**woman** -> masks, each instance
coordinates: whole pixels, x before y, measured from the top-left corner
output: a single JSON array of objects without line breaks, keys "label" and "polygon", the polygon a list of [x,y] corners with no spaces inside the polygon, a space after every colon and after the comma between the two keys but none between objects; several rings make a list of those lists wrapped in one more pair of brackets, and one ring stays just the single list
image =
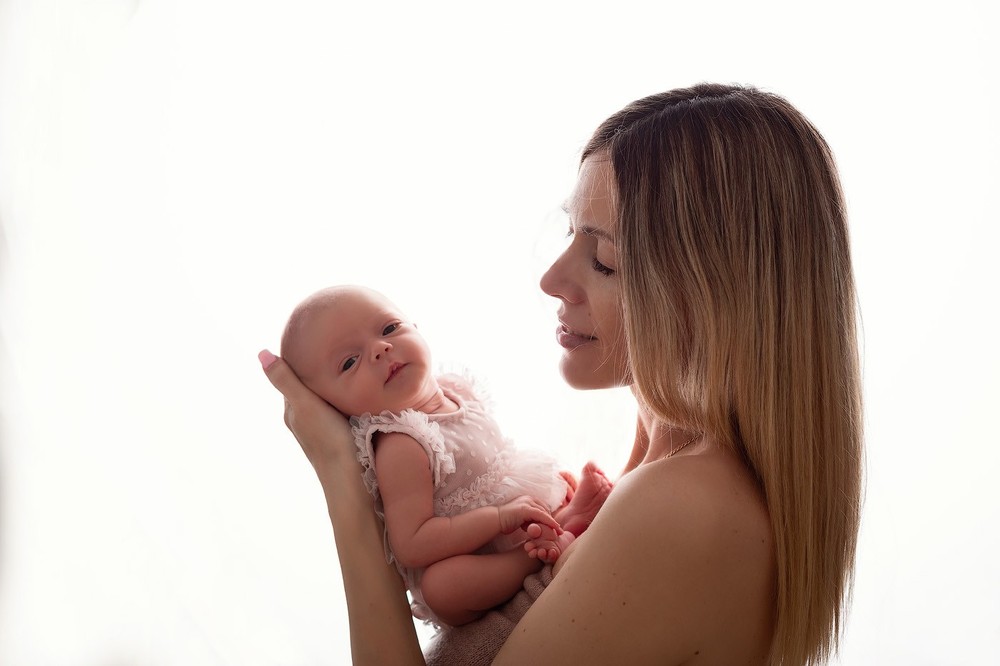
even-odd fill
[{"label": "woman", "polygon": [[[558,341],[565,349],[560,370],[577,389],[631,385],[639,405],[635,446],[624,473],[594,523],[552,567],[551,581],[503,643],[494,663],[806,664],[823,662],[835,648],[852,576],[860,509],[861,410],[851,265],[842,194],[830,150],[813,126],[783,99],[749,88],[703,84],[634,101],[599,127],[584,151],[577,188],[569,202],[572,243],[541,280],[542,289],[560,301]],[[265,371],[286,399],[286,421],[316,469],[327,498],[345,582],[355,663],[422,663],[400,580],[382,557],[382,533],[365,492],[343,419],[302,386],[281,361],[264,352]]]}]

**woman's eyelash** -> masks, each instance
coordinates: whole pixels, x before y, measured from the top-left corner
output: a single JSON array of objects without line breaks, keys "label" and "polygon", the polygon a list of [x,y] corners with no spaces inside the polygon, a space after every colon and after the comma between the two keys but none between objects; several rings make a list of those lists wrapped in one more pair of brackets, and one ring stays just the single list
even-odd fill
[{"label": "woman's eyelash", "polygon": [[[601,263],[595,256],[592,261],[592,265],[593,269],[605,276],[610,276],[615,274],[615,270]],[[571,226],[565,236],[567,238],[574,237],[575,231]]]},{"label": "woman's eyelash", "polygon": [[603,264],[594,256],[592,264],[593,269],[602,274],[606,276],[610,276],[614,274],[615,270]]}]

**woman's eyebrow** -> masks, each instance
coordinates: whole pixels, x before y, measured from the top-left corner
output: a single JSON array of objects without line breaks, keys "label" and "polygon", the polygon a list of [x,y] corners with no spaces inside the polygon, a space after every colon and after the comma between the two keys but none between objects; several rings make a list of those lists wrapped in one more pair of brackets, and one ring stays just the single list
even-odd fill
[{"label": "woman's eyebrow", "polygon": [[[615,239],[613,235],[603,229],[584,224],[578,225],[571,225],[575,232],[590,236],[601,238],[613,244],[615,243]],[[574,214],[570,210],[568,203],[562,203],[561,210],[572,219]]]},{"label": "woman's eyebrow", "polygon": [[586,225],[581,225],[575,229],[579,233],[589,236],[595,236],[605,240],[613,244],[615,243],[615,239],[612,234],[603,229]]}]

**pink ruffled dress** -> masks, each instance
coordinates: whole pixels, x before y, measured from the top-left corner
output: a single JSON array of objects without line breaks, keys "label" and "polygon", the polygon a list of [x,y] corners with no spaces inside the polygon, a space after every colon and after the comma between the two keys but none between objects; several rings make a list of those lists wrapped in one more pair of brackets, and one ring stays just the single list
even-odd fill
[{"label": "pink ruffled dress", "polygon": [[[410,436],[422,446],[428,457],[434,488],[434,513],[438,516],[453,516],[479,507],[503,504],[521,495],[533,496],[554,510],[562,504],[568,488],[553,458],[540,453],[516,450],[511,441],[505,438],[483,402],[476,396],[471,381],[458,375],[443,375],[437,380],[445,394],[460,407],[457,411],[447,414],[430,414],[408,409],[397,415],[389,412],[350,418],[366,487],[374,496],[376,513],[384,520],[384,510],[376,476],[373,438],[379,433],[401,432]],[[411,607],[414,617],[439,625],[443,624],[425,604],[419,587],[423,568],[402,568],[394,557],[386,533],[384,540],[387,561],[394,562],[407,584],[413,600]],[[501,552],[520,546],[526,535],[517,532],[511,535],[501,535],[479,550],[480,554]]]}]

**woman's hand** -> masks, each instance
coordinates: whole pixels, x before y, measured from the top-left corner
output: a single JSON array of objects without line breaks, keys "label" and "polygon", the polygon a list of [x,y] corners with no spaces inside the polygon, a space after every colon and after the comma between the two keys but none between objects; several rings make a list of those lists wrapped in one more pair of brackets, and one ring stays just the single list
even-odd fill
[{"label": "woman's hand", "polygon": [[303,384],[287,364],[267,350],[262,350],[258,356],[265,373],[272,384],[284,397],[285,403],[284,418],[286,425],[296,438],[310,462],[319,473],[329,464],[336,464],[347,460],[356,461],[355,450],[348,420],[339,412]]},{"label": "woman's hand", "polygon": [[348,608],[353,664],[361,666],[386,663],[417,666],[424,663],[413,624],[404,584],[394,565],[386,562],[383,547],[383,526],[372,507],[372,498],[362,482],[361,470],[347,419],[303,384],[283,360],[264,350],[258,356],[269,380],[285,397],[285,421],[315,469],[323,488],[335,537]]}]

